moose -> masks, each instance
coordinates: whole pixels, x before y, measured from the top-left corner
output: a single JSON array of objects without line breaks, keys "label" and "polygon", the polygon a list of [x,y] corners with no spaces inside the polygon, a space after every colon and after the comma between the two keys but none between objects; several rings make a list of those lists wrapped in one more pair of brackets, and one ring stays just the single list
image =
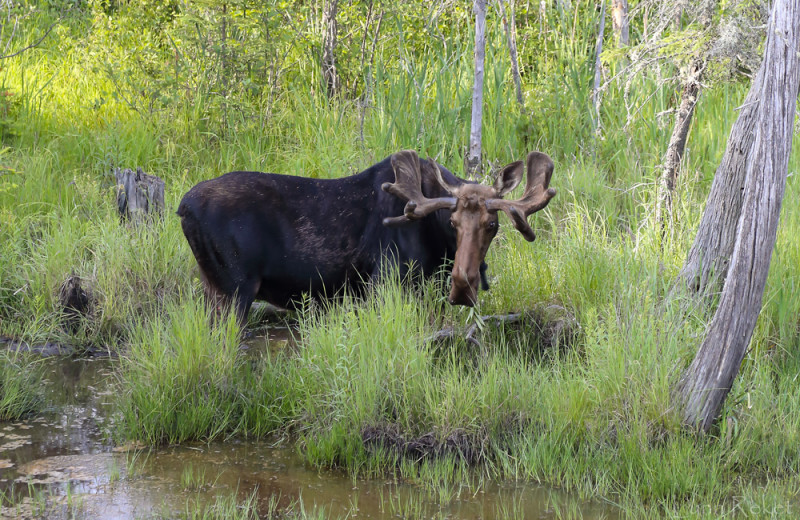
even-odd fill
[{"label": "moose", "polygon": [[248,171],[235,171],[198,183],[185,194],[177,210],[185,236],[198,263],[206,297],[217,307],[233,305],[239,321],[245,321],[255,298],[289,309],[307,292],[314,298],[328,297],[343,289],[358,291],[366,282],[379,278],[389,264],[398,266],[402,277],[411,270],[428,278],[452,260],[450,304],[474,306],[480,285],[487,290],[485,255],[498,230],[498,212],[503,210],[526,240],[536,239],[526,217],[544,208],[557,192],[549,187],[554,165],[545,153],[531,152],[527,158],[527,184],[520,200],[501,199],[520,183],[525,167],[521,160],[501,168],[492,187],[460,179],[430,158],[421,160],[415,151],[405,150],[396,153],[360,173],[339,179],[316,179]]}]

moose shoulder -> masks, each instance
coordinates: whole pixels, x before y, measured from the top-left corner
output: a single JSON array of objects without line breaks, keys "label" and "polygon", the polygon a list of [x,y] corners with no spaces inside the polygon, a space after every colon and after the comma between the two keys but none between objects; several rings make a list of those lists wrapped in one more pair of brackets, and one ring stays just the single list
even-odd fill
[{"label": "moose shoulder", "polygon": [[290,307],[308,291],[314,298],[334,294],[344,287],[353,290],[381,274],[388,262],[398,265],[402,275],[412,268],[429,277],[452,259],[453,265],[450,304],[474,305],[485,266],[484,259],[490,243],[497,232],[497,211],[504,210],[527,240],[535,239],[526,216],[546,206],[556,191],[548,187],[554,164],[545,154],[534,152],[528,156],[528,184],[520,201],[505,201],[500,198],[520,182],[524,168],[521,161],[504,167],[492,187],[466,182],[431,160],[420,160],[414,151],[401,151],[358,174],[340,179],[323,180],[256,172],[233,172],[199,183],[184,196],[178,208],[182,229],[197,261],[206,294],[217,306],[233,303],[240,319],[245,319],[255,298],[283,307]]}]

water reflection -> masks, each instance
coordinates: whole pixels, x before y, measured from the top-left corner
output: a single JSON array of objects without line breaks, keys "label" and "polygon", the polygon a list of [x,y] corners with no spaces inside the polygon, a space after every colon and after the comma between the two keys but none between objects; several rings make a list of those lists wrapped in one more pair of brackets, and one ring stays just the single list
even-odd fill
[{"label": "water reflection", "polygon": [[[46,398],[53,408],[43,415],[24,421],[0,424],[0,494],[13,495],[16,506],[0,510],[0,518],[59,518],[63,517],[121,519],[161,516],[171,517],[212,502],[217,495],[237,494],[243,500],[255,492],[263,511],[277,495],[282,508],[300,499],[306,511],[324,507],[325,516],[373,519],[405,517],[432,518],[554,518],[565,510],[583,518],[617,518],[617,511],[603,504],[580,502],[574,496],[533,485],[490,485],[476,493],[466,489],[446,505],[416,486],[391,480],[355,480],[338,471],[318,470],[306,465],[293,447],[238,439],[208,444],[182,445],[146,451],[131,446],[115,447],[107,434],[113,423],[112,404],[114,359],[43,358],[47,373]],[[286,348],[292,337],[287,329],[274,332],[271,338],[251,338],[247,343],[250,350]]]}]

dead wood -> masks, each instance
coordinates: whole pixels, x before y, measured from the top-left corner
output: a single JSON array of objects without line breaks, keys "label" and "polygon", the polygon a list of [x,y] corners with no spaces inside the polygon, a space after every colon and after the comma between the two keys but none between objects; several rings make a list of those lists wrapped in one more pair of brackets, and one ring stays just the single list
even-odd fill
[{"label": "dead wood", "polygon": [[548,305],[523,312],[500,315],[493,315],[481,316],[476,322],[464,327],[458,327],[450,326],[442,328],[427,339],[426,343],[439,343],[456,341],[460,339],[478,348],[483,346],[478,336],[491,329],[495,330],[504,327],[512,327],[516,332],[527,331],[534,335],[539,345],[546,349],[555,348],[562,344],[568,345],[572,343],[580,329],[577,319],[563,307],[558,305]]},{"label": "dead wood", "polygon": [[163,180],[156,176],[146,174],[141,168],[137,168],[135,172],[130,169],[123,169],[115,168],[114,173],[117,185],[117,199],[118,209],[122,219],[137,222],[147,217],[161,216],[164,209],[164,192],[165,184]]},{"label": "dead wood", "polygon": [[362,442],[368,450],[387,449],[401,457],[417,460],[430,459],[438,459],[449,455],[474,466],[486,458],[488,436],[485,432],[471,433],[457,427],[446,435],[440,436],[433,432],[428,432],[418,436],[403,434],[398,424],[387,423],[362,428],[361,433]]}]

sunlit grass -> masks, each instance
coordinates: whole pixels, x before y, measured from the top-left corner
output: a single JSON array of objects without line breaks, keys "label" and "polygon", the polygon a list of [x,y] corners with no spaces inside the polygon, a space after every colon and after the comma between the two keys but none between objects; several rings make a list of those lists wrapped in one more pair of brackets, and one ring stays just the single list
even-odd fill
[{"label": "sunlit grass", "polygon": [[[672,124],[665,112],[676,92],[645,79],[631,86],[629,104],[636,109],[629,121],[620,89],[612,88],[603,97],[600,134],[594,133],[589,105],[591,39],[570,37],[591,31],[596,20],[559,13],[565,32],[553,38],[526,67],[527,117],[515,105],[502,36],[489,41],[484,114],[484,163],[506,164],[537,148],[555,158],[553,185],[560,192],[546,210],[530,218],[538,238],[528,244],[501,215],[501,230],[488,255],[492,287],[474,311],[447,307],[435,282],[413,290],[392,277],[366,296],[308,305],[297,315],[298,349],[246,359],[239,351],[240,331],[229,317],[214,319],[202,302],[195,265],[174,213],[182,194],[197,182],[236,168],[333,179],[355,173],[401,148],[414,148],[460,174],[469,122],[472,52],[465,28],[450,43],[434,38],[414,52],[397,43],[402,26],[380,47],[369,75],[371,98],[327,100],[312,83],[287,74],[271,100],[227,99],[247,109],[226,114],[222,128],[218,96],[205,90],[145,112],[132,109],[78,37],[90,22],[76,17],[40,49],[3,62],[4,84],[21,99],[14,124],[16,137],[0,149],[0,334],[35,343],[55,340],[103,347],[122,356],[119,366],[119,435],[153,445],[279,433],[295,440],[309,463],[343,467],[356,476],[394,475],[429,489],[442,504],[490,479],[540,482],[617,502],[633,517],[715,518],[741,503],[774,512],[796,494],[800,435],[800,364],[798,210],[786,202],[762,310],[751,348],[714,434],[699,439],[682,431],[671,405],[670,390],[702,339],[711,309],[696,307],[686,298],[665,299],[688,247],[746,84],[720,85],[703,93],[698,105],[680,179],[674,227],[662,238],[652,218],[658,169]],[[437,345],[428,339],[443,326],[463,329],[479,316],[545,308],[575,323],[573,334],[548,348],[532,329],[482,330],[479,347],[459,341]],[[138,166],[166,180],[167,212],[153,226],[136,228],[119,222],[111,168]],[[9,402],[7,419],[35,409],[32,389],[37,387],[26,358],[0,353],[0,400]],[[75,332],[64,330],[56,293],[68,276],[80,276],[92,290],[94,304]],[[253,504],[225,498],[208,510],[186,510],[191,518],[253,517]],[[556,517],[580,517],[572,505],[553,504]],[[794,174],[788,181],[786,201],[796,198],[798,187]],[[187,473],[185,487],[201,487],[204,478]],[[795,146],[789,171],[798,171],[800,147]],[[414,503],[391,507],[415,516]],[[368,432],[377,432],[381,442],[367,444]],[[299,67],[314,68],[301,56],[293,56]]]}]

